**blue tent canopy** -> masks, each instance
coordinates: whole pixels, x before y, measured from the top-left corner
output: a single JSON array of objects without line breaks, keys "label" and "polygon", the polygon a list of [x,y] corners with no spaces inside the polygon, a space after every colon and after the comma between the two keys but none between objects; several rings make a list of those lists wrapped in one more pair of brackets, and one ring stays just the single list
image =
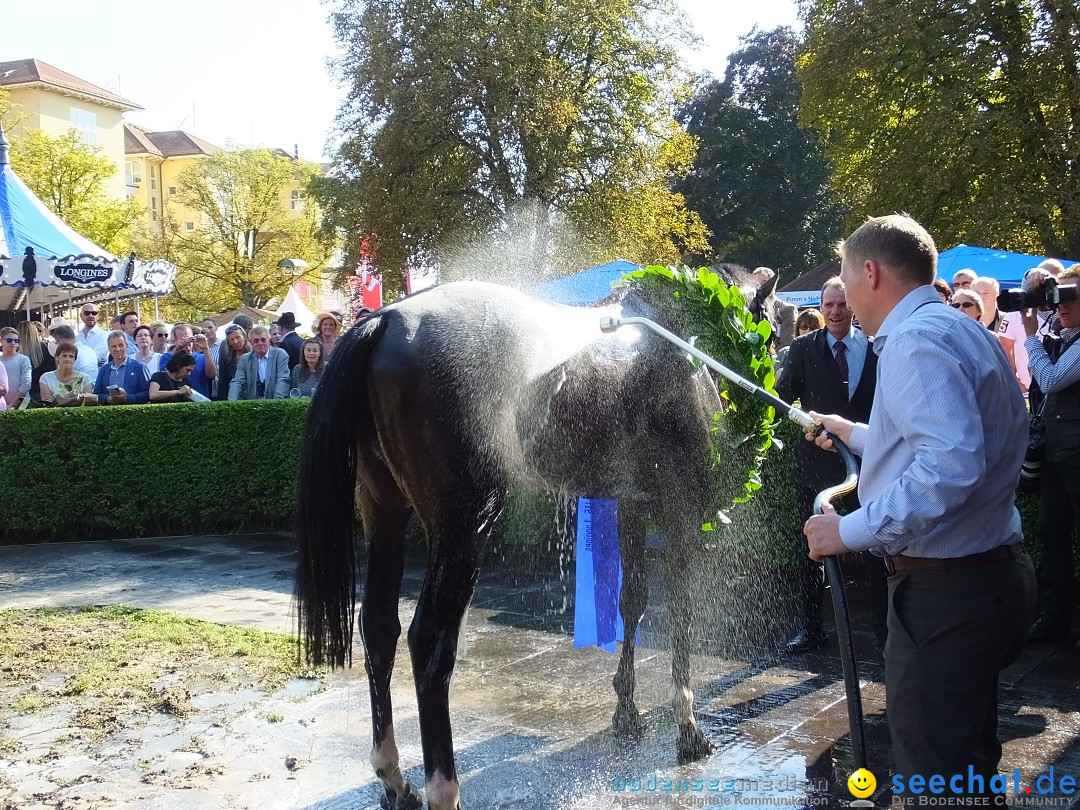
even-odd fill
[{"label": "blue tent canopy", "polygon": [[[1025,272],[1044,261],[1046,257],[970,246],[962,244],[940,253],[938,260],[938,276],[951,284],[954,273],[962,269],[969,268],[978,275],[995,278],[1002,289],[1019,287]],[[1064,265],[1069,266],[1072,262],[1065,260]]]},{"label": "blue tent canopy", "polygon": [[612,293],[612,286],[623,274],[640,269],[640,266],[626,260],[619,259],[584,271],[534,286],[530,292],[537,297],[558,303],[573,305],[588,305]]},{"label": "blue tent canopy", "polygon": [[134,269],[134,255],[119,259],[76,232],[43,204],[14,172],[9,162],[9,144],[0,128],[0,309],[11,309],[24,299],[29,313],[34,298],[34,306],[65,299],[92,289],[115,289],[127,285]]}]

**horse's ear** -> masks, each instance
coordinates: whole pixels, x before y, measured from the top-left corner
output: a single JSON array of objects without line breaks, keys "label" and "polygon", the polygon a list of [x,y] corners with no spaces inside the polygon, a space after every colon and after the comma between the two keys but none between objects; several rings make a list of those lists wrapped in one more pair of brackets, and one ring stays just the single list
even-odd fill
[{"label": "horse's ear", "polygon": [[779,277],[778,273],[770,268],[764,267],[760,267],[755,270],[753,275],[758,282],[758,296],[759,300],[763,300],[772,295],[775,290],[778,283]]}]

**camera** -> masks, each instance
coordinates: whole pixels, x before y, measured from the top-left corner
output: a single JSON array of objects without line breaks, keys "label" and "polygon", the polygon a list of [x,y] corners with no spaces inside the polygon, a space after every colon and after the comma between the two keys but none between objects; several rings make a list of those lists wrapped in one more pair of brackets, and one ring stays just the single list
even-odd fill
[{"label": "camera", "polygon": [[1005,312],[1013,312],[1025,309],[1056,309],[1060,303],[1073,301],[1077,299],[1076,284],[1059,285],[1056,279],[1048,278],[1035,289],[1029,291],[1022,288],[1015,288],[1001,291],[997,299],[998,309]]}]

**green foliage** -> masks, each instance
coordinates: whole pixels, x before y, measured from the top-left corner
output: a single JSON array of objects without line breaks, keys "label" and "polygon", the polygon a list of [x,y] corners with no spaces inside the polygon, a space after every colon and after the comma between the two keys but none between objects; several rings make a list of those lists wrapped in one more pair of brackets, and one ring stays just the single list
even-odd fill
[{"label": "green foliage", "polygon": [[[772,328],[766,320],[755,324],[738,287],[725,285],[719,276],[705,268],[698,269],[649,266],[628,275],[646,300],[669,318],[674,331],[725,367],[774,393],[775,375],[773,364],[766,347]],[[774,410],[750,393],[719,376],[716,382],[726,405],[724,411],[713,414],[713,443],[715,454],[712,479],[714,504],[721,510],[748,499],[761,485],[761,467],[771,443]]]},{"label": "green foliage", "polygon": [[679,116],[690,134],[698,139],[698,150],[689,174],[677,185],[690,208],[698,212],[711,234],[712,254],[716,260],[777,268],[788,280],[832,256],[836,240],[840,235],[843,207],[828,185],[830,166],[815,132],[798,124],[798,112],[801,90],[797,80],[795,62],[800,41],[788,27],[767,32],[755,32],[742,39],[743,47],[729,57],[725,78],[700,87]]},{"label": "green foliage", "polygon": [[317,279],[333,247],[319,226],[317,206],[307,203],[299,217],[285,205],[291,187],[306,188],[322,171],[317,164],[297,161],[264,149],[220,152],[193,163],[180,172],[173,201],[194,211],[202,225],[191,232],[173,227],[176,223],[166,220],[156,231],[141,236],[140,254],[159,256],[179,264],[179,270],[172,294],[164,300],[167,316],[173,319],[191,319],[242,306],[262,307],[272,298],[283,299],[294,279],[279,272],[276,262],[285,257],[304,259],[309,265],[308,278]]},{"label": "green foliage", "polygon": [[123,255],[131,250],[131,230],[140,213],[138,203],[133,200],[122,202],[110,199],[105,185],[117,173],[117,167],[104,157],[99,147],[87,145],[76,130],[70,128],[65,134],[54,138],[37,129],[31,129],[12,139],[11,156],[12,167],[40,200],[77,232],[114,254]]},{"label": "green foliage", "polygon": [[947,4],[936,0],[802,0],[807,35],[798,71],[804,87],[802,118],[821,132],[834,165],[833,187],[852,207],[848,229],[868,216],[904,210],[918,219],[945,245],[962,242],[1080,259],[1080,14],[1075,3],[1056,0],[976,0]]},{"label": "green foliage", "polygon": [[353,265],[362,242],[367,246],[389,292],[402,291],[405,266],[437,266],[447,279],[463,274],[513,278],[563,272],[612,258],[677,260],[683,250],[706,250],[703,225],[668,185],[692,160],[694,144],[671,116],[684,84],[677,51],[689,38],[671,0],[484,0],[466,3],[459,0],[340,0],[332,21],[345,54],[339,65],[340,80],[350,88],[339,118],[343,139],[333,172],[314,187],[330,226],[342,233]]},{"label": "green foliage", "polygon": [[162,535],[222,531],[282,529],[291,526],[295,500],[295,477],[307,400],[299,400],[42,409],[0,412],[0,455],[12,461],[0,468],[0,488],[5,494],[0,540],[8,542],[112,536]]}]

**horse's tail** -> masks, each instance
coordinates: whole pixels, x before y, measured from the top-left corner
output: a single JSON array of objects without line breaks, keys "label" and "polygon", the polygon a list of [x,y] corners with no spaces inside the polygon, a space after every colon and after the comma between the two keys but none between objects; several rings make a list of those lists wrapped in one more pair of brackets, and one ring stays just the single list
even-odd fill
[{"label": "horse's tail", "polygon": [[300,468],[297,511],[298,560],[296,587],[299,626],[307,662],[340,667],[350,664],[355,615],[357,566],[356,562],[355,499],[359,443],[374,427],[367,390],[371,357],[390,319],[384,314],[371,316],[339,339],[309,407]]}]

